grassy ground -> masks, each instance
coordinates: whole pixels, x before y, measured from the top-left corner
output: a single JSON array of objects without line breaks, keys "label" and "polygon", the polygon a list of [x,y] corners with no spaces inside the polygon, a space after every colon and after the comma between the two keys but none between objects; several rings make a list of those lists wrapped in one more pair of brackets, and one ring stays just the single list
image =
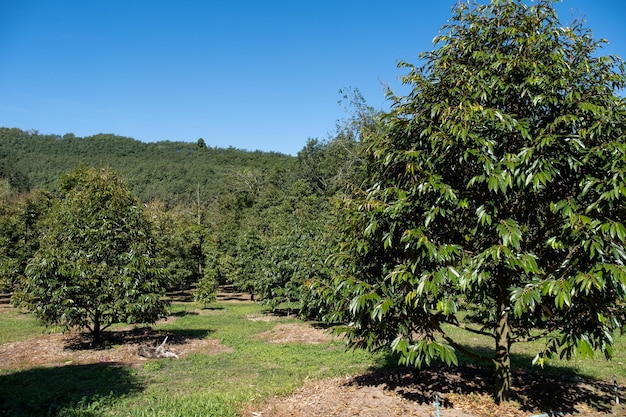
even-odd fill
[{"label": "grassy ground", "polygon": [[[20,371],[0,369],[0,416],[101,416],[223,416],[236,416],[238,411],[244,404],[291,392],[308,380],[357,373],[383,362],[381,358],[362,352],[346,353],[340,341],[317,345],[309,344],[271,344],[255,338],[255,335],[270,329],[278,322],[251,321],[245,316],[262,313],[263,308],[255,304],[213,304],[208,314],[191,314],[185,310],[201,306],[174,306],[174,313],[179,319],[159,326],[172,332],[221,340],[223,344],[232,347],[234,351],[211,355],[194,354],[178,360],[151,360],[139,366],[81,365],[50,368],[38,368]],[[2,312],[0,331],[4,341],[19,340],[39,335],[45,330],[35,324],[16,338],[4,332],[19,326],[18,321],[30,319]],[[283,318],[279,322],[294,322],[294,318]]]},{"label": "grassy ground", "polygon": [[0,309],[0,344],[16,341],[21,341],[44,334],[55,330],[53,329],[48,329],[41,325],[32,314],[24,313],[12,308],[4,307]]},{"label": "grassy ground", "polygon": [[[294,318],[283,318],[278,321],[252,321],[246,317],[263,313],[263,307],[255,304],[229,303],[215,303],[201,315],[194,312],[202,305],[175,304],[173,313],[178,319],[158,326],[169,332],[191,336],[218,339],[233,351],[212,355],[194,354],[178,360],[151,360],[136,366],[113,366],[109,364],[71,365],[60,367],[44,367],[21,370],[0,369],[0,416],[56,416],[73,417],[118,416],[122,417],[157,416],[219,416],[224,417],[235,416],[245,404],[262,401],[272,396],[290,393],[309,379],[318,379],[362,372],[369,368],[384,366],[388,358],[361,352],[345,352],[340,341],[321,344],[271,344],[254,337],[280,323],[295,322]],[[616,358],[609,362],[601,359],[568,362],[554,361],[545,371],[569,372],[573,370],[582,375],[607,380],[617,376],[622,386],[626,381],[626,337],[617,340]],[[4,308],[0,313],[0,343],[23,340],[43,334],[47,331],[30,316]],[[529,368],[534,346],[515,345],[513,358],[515,365]],[[489,342],[470,334],[460,335],[466,345],[488,350]]]},{"label": "grassy ground", "polygon": [[[577,358],[569,360],[554,358],[546,363],[543,369],[537,366],[532,366],[532,360],[545,343],[542,338],[531,343],[517,343],[512,345],[512,366],[536,372],[571,373],[590,378],[605,380],[612,380],[616,377],[622,384],[626,382],[626,337],[615,337],[614,354],[612,360],[606,360],[601,352],[596,352],[594,359],[583,359]],[[448,329],[455,340],[460,340],[463,345],[481,353],[489,353],[493,348],[493,340],[487,337],[478,335],[456,328]],[[461,360],[466,362],[467,360],[463,358]]]}]

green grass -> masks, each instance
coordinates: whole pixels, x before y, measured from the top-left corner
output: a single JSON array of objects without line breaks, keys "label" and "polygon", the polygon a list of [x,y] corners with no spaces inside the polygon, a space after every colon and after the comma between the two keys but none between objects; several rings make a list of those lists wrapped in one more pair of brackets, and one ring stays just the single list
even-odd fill
[{"label": "green grass", "polygon": [[32,314],[21,312],[12,308],[2,308],[0,311],[0,344],[25,340],[48,333],[55,330],[44,327]]},{"label": "green grass", "polygon": [[[511,350],[512,367],[525,369],[534,372],[574,373],[581,376],[602,380],[612,380],[616,376],[622,384],[626,383],[626,337],[616,335],[614,346],[614,357],[610,360],[606,360],[601,352],[596,352],[594,358],[588,359],[574,358],[570,360],[554,358],[546,362],[544,368],[532,365],[532,360],[544,346],[546,342],[543,338],[532,342],[513,344]],[[473,333],[454,327],[448,327],[447,329],[452,337],[466,347],[482,354],[492,355],[494,347],[493,339]],[[465,358],[459,357],[465,363],[472,361]]]},{"label": "green grass", "polygon": [[[286,394],[301,386],[305,380],[358,373],[383,362],[383,357],[360,352],[345,352],[341,343],[335,342],[319,345],[290,343],[284,344],[270,344],[253,337],[281,322],[295,322],[295,318],[286,318],[276,322],[251,321],[245,316],[263,313],[264,307],[254,304],[214,304],[201,315],[189,311],[200,306],[173,305],[173,314],[179,317],[176,321],[160,325],[159,328],[180,334],[218,339],[234,351],[212,355],[194,354],[178,360],[165,359],[148,361],[139,366],[112,366],[108,365],[72,366],[23,370],[0,370],[0,416],[134,416],[235,416],[245,404],[262,401],[270,396]],[[17,320],[2,315],[2,322]]]},{"label": "green grass", "polygon": [[[244,405],[263,401],[271,396],[288,394],[303,385],[304,381],[363,372],[369,368],[384,367],[388,357],[360,352],[346,352],[339,341],[318,345],[293,343],[270,344],[254,336],[282,323],[297,321],[292,317],[269,322],[249,320],[246,316],[264,314],[265,308],[256,304],[215,303],[198,314],[201,305],[175,304],[172,313],[178,319],[158,326],[162,330],[191,337],[218,339],[233,351],[213,355],[193,354],[177,360],[170,359],[152,360],[133,366],[104,364],[45,367],[17,370],[0,368],[0,416],[32,416],[94,417],[98,416],[145,417],[237,416]],[[553,361],[545,371],[566,371],[605,380],[618,376],[622,385],[626,382],[626,337],[616,340],[616,357],[610,362],[600,358],[584,361]],[[4,343],[38,336],[47,331],[30,316],[7,309],[0,312],[0,340]],[[532,369],[531,361],[541,341],[531,344],[518,344],[513,347],[514,366]],[[455,335],[465,345],[484,352],[493,349],[490,340],[459,330]]]}]

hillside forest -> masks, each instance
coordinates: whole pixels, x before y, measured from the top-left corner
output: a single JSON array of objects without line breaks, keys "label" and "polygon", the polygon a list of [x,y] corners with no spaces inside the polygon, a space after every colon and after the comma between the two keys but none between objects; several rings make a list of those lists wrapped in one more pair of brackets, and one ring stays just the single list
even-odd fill
[{"label": "hillside forest", "polygon": [[130,191],[143,206],[158,241],[158,257],[165,270],[166,289],[171,290],[194,290],[197,300],[211,302],[219,285],[232,285],[236,290],[248,292],[254,299],[275,307],[284,302],[307,315],[319,316],[319,305],[307,302],[307,281],[328,273],[325,262],[336,239],[336,223],[333,219],[333,199],[354,182],[359,173],[357,150],[361,128],[374,119],[376,112],[365,104],[358,91],[351,91],[350,100],[357,111],[349,119],[338,122],[335,135],[324,140],[310,139],[296,157],[278,153],[209,147],[201,137],[195,142],[169,142],[144,143],[127,137],[104,133],[88,137],[49,135],[12,128],[0,128],[0,290],[7,292],[14,291],[30,260],[38,249],[44,221],[59,195],[59,178],[81,166],[111,170],[121,177]]}]

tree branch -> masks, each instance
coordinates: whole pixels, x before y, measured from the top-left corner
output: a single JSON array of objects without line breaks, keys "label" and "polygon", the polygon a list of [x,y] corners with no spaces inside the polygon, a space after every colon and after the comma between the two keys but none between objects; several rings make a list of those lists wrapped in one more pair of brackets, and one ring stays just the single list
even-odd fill
[{"label": "tree branch", "polygon": [[472,351],[457,343],[446,334],[444,332],[440,331],[443,338],[456,350],[460,352],[464,355],[470,358],[481,361],[486,362],[492,362],[493,358],[478,354]]},{"label": "tree branch", "polygon": [[475,334],[476,334],[493,338],[495,337],[493,334],[482,330],[472,328],[467,326],[467,325],[459,323],[458,321],[446,321],[446,323]]}]

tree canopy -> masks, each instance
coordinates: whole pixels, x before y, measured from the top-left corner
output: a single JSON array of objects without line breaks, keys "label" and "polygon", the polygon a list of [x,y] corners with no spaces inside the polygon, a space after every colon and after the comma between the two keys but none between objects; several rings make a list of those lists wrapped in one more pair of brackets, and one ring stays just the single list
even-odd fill
[{"label": "tree canopy", "polygon": [[256,151],[252,152],[233,148],[221,148],[209,147],[199,139],[197,143],[165,141],[146,143],[126,137],[109,134],[99,134],[83,138],[72,135],[44,135],[37,132],[28,132],[18,129],[0,128],[0,177],[7,179],[15,191],[26,191],[36,189],[55,191],[61,175],[73,169],[82,162],[95,167],[109,167],[124,177],[130,190],[144,203],[160,199],[168,209],[180,205],[189,205],[196,202],[196,192],[199,185],[203,201],[210,201],[218,196],[229,192],[230,178],[244,169],[259,174],[274,166],[293,170],[296,157],[277,153]]},{"label": "tree canopy", "polygon": [[152,323],[165,314],[166,305],[162,298],[165,288],[163,272],[150,222],[145,217],[141,206],[118,175],[110,169],[95,169],[82,165],[61,178],[59,190],[61,198],[48,212],[39,247],[29,262],[14,301],[30,309],[46,323],[89,329],[95,343],[99,343],[102,331],[116,322],[139,323]]},{"label": "tree canopy", "polygon": [[459,326],[493,337],[494,354],[485,358],[495,363],[496,401],[508,400],[510,384],[510,348],[514,342],[545,337],[545,349],[537,353],[536,362],[541,363],[556,354],[566,357],[591,356],[596,349],[611,357],[613,332],[624,327],[626,316],[626,209],[626,103],[618,93],[626,86],[624,66],[620,58],[599,55],[601,44],[579,20],[566,27],[560,22],[550,0],[541,0],[529,6],[520,0],[494,0],[486,4],[458,2],[451,19],[435,39],[435,50],[421,54],[422,65],[399,64],[409,72],[403,79],[411,91],[405,96],[389,95],[393,108],[384,117],[379,132],[363,139],[366,181],[345,200],[345,232],[341,251],[336,257],[339,273],[335,280],[317,288],[335,307],[328,318],[348,323],[343,329],[350,345],[374,349],[393,349],[404,363],[419,366],[437,359],[456,364],[458,351],[474,355],[450,337],[445,326]]}]

